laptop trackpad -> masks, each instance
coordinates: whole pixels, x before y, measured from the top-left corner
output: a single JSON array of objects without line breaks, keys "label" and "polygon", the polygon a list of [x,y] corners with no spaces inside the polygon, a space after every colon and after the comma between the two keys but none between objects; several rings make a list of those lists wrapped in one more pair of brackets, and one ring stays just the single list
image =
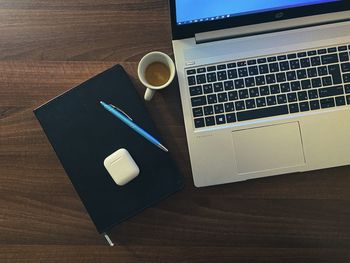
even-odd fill
[{"label": "laptop trackpad", "polygon": [[289,123],[262,127],[237,131],[233,132],[233,137],[237,166],[239,175],[260,172],[305,165],[305,161],[300,130],[298,121],[293,123]]}]

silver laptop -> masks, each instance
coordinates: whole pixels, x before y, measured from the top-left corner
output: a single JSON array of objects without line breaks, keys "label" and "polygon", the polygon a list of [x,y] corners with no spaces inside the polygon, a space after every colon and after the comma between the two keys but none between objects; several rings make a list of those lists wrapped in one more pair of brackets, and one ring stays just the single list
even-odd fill
[{"label": "silver laptop", "polygon": [[281,1],[241,0],[230,1],[196,0],[170,0],[172,22],[173,44],[185,124],[194,182],[199,187],[242,181],[255,178],[340,166],[350,164],[350,2],[331,0],[285,0]]}]

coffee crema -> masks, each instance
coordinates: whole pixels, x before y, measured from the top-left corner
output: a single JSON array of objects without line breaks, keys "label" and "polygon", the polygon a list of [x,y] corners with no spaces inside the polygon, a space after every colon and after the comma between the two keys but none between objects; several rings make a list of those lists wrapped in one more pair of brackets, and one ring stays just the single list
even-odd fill
[{"label": "coffee crema", "polygon": [[153,62],[146,68],[145,73],[145,78],[148,83],[153,86],[161,86],[167,83],[170,77],[170,69],[164,64],[160,62]]}]

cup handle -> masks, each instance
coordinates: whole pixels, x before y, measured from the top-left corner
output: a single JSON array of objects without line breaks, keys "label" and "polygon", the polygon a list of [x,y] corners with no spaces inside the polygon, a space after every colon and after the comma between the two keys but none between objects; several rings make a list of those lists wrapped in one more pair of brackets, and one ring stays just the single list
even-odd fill
[{"label": "cup handle", "polygon": [[144,98],[146,101],[150,101],[153,97],[156,91],[151,89],[147,88],[145,93]]}]

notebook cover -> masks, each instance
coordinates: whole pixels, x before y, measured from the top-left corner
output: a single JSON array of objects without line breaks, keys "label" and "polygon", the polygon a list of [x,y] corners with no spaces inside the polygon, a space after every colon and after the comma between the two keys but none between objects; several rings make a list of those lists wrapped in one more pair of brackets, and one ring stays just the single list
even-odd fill
[{"label": "notebook cover", "polygon": [[[154,145],[150,143],[100,106],[100,101],[113,104],[127,113],[139,125],[159,140],[163,142],[141,99],[137,93],[125,71],[119,64],[55,98],[44,105],[34,110],[34,112],[65,170],[99,232],[106,232],[116,225],[182,188],[183,184],[183,179],[169,153],[164,152]],[[125,186],[117,186],[104,167],[103,162],[106,157],[120,148],[124,148],[128,150],[141,170],[139,176]]]}]

